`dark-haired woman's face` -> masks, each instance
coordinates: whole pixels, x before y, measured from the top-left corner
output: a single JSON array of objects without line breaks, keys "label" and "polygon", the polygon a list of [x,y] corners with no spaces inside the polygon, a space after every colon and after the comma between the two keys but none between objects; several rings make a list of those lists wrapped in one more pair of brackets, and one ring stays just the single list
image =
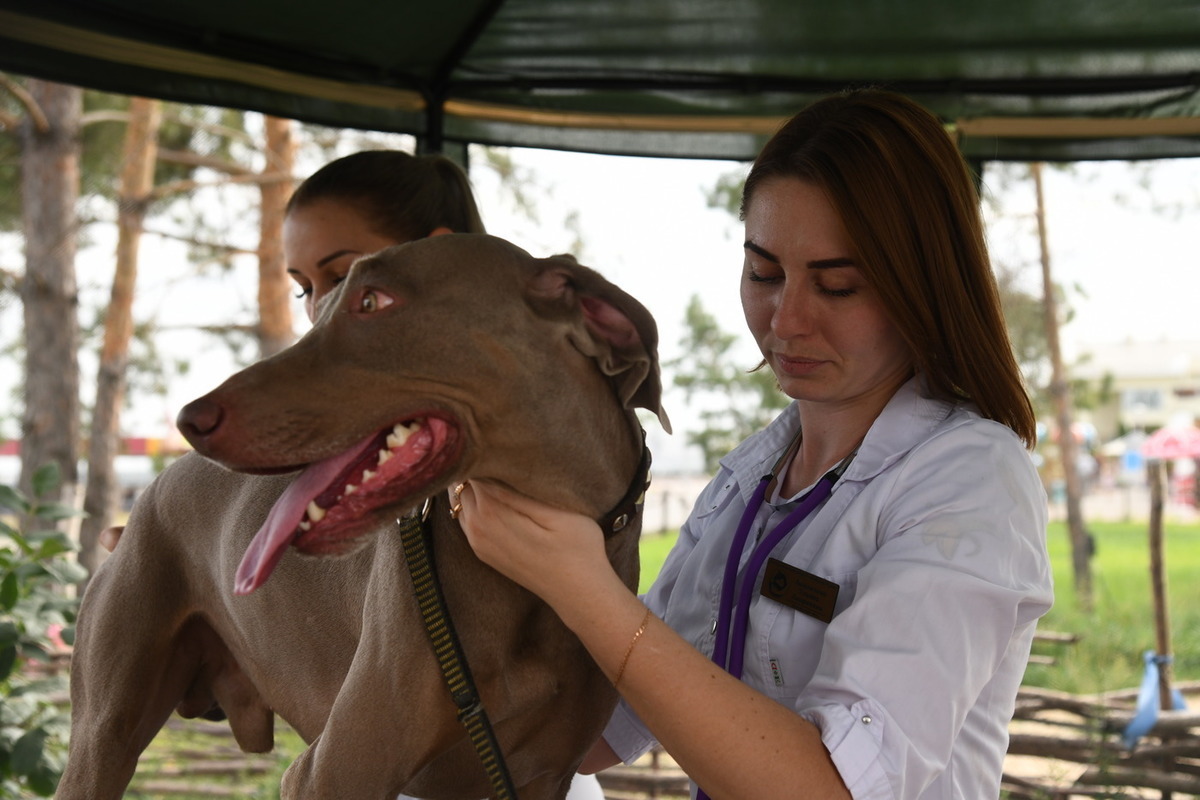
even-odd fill
[{"label": "dark-haired woman's face", "polygon": [[403,242],[376,233],[365,218],[350,205],[338,200],[321,199],[312,201],[292,211],[284,221],[283,246],[287,271],[300,288],[308,317],[313,321],[318,303],[344,279],[354,261],[361,257]]},{"label": "dark-haired woman's face", "polygon": [[788,397],[844,407],[864,401],[873,406],[880,397],[889,397],[911,373],[912,363],[906,345],[886,313],[882,301],[855,261],[856,251],[837,212],[821,187],[795,178],[772,178],[758,186],[747,209],[745,223],[746,242],[741,294],[746,321],[765,358]]}]

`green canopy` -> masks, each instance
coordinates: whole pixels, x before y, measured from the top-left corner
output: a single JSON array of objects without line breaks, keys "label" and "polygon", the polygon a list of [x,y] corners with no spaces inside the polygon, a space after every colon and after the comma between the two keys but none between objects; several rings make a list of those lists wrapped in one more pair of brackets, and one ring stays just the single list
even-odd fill
[{"label": "green canopy", "polygon": [[1196,0],[444,0],[440,3],[384,0],[0,0],[0,69],[109,91],[247,109],[336,126],[413,133],[431,150],[472,142],[641,155],[750,159],[779,122],[816,96],[852,85],[880,85],[912,95],[955,127],[966,155],[976,159],[1055,160],[1200,156],[1200,2]]}]

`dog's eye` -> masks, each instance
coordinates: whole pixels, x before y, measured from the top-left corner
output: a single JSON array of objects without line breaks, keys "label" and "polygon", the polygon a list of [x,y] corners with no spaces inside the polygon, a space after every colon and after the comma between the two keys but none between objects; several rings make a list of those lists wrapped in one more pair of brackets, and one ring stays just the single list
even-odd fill
[{"label": "dog's eye", "polygon": [[371,314],[386,308],[394,303],[394,298],[387,294],[373,289],[364,289],[359,295],[353,307],[353,312],[360,314]]}]

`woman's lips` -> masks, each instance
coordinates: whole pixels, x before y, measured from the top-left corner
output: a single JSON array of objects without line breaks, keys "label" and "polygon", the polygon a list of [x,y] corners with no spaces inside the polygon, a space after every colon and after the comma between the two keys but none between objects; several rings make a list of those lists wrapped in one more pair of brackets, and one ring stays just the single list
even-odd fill
[{"label": "woman's lips", "polygon": [[824,360],[801,357],[791,357],[776,353],[774,357],[775,364],[780,371],[788,375],[799,377],[810,375],[828,362]]}]

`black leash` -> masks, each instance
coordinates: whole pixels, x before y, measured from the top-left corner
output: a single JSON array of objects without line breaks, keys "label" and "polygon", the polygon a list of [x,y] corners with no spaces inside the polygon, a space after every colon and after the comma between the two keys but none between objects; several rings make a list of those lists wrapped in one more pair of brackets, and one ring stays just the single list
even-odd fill
[{"label": "black leash", "polygon": [[493,790],[493,796],[499,800],[516,800],[516,792],[493,730],[479,695],[459,639],[448,613],[444,596],[437,576],[429,539],[429,529],[426,523],[429,507],[428,502],[423,512],[398,520],[402,543],[421,615],[444,678],[457,710],[457,717],[464,726],[483,766]]},{"label": "black leash", "polygon": [[[434,562],[427,520],[432,501],[427,500],[421,512],[397,520],[400,529],[401,541],[421,615],[445,681],[457,710],[457,717],[464,726],[484,768],[497,800],[517,800],[516,790],[469,668],[465,654],[449,614]],[[649,481],[651,459],[649,450],[643,446],[642,457],[630,487],[614,509],[598,521],[606,538],[623,530],[641,511]]]}]

